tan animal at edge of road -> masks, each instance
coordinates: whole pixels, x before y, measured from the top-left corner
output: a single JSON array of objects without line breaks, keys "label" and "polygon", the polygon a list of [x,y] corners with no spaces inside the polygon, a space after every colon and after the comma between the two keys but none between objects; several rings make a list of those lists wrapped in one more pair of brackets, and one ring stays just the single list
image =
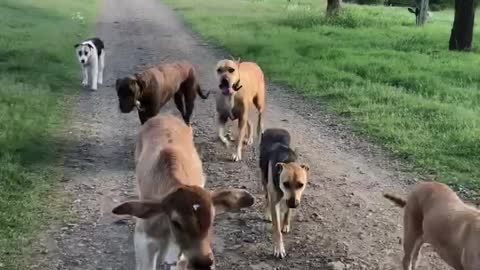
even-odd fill
[{"label": "tan animal at edge of road", "polygon": [[139,196],[139,200],[125,202],[114,208],[112,212],[119,215],[131,215],[137,217],[134,238],[137,270],[150,270],[155,269],[157,258],[170,265],[185,258],[188,269],[195,270],[212,269],[214,262],[211,246],[213,230],[213,220],[215,215],[227,211],[233,211],[253,205],[254,197],[245,190],[237,189],[226,189],[211,191],[204,190],[205,180],[202,170],[202,163],[194,146],[191,128],[178,118],[171,115],[158,115],[149,120],[143,125],[138,138],[135,152],[136,174]]},{"label": "tan animal at edge of road", "polygon": [[406,200],[390,194],[384,194],[384,197],[392,201],[398,206],[405,208],[404,219],[404,257],[402,262],[404,270],[415,270],[418,257],[421,248],[424,243],[429,243],[444,261],[457,270],[480,270],[480,211],[477,209],[464,203],[447,185],[436,182],[419,182],[415,187]]}]

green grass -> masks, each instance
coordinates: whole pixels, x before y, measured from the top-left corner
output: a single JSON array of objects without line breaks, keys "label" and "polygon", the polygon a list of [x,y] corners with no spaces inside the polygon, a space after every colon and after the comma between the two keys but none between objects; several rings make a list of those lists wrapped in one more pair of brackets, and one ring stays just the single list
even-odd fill
[{"label": "green grass", "polygon": [[[195,30],[208,40],[217,43],[236,57],[258,62],[271,81],[288,85],[303,96],[327,103],[330,110],[348,117],[355,130],[371,138],[385,146],[399,157],[409,161],[423,174],[436,174],[439,179],[454,186],[475,189],[480,188],[480,73],[478,69],[480,57],[477,49],[470,53],[448,52],[448,42],[454,11],[435,12],[424,28],[414,27],[414,16],[404,8],[391,8],[380,6],[344,5],[340,17],[326,18],[324,14],[325,1],[295,1],[287,6],[287,1],[275,0],[212,0],[208,1],[184,0],[165,0],[168,4],[175,8]],[[477,25],[474,37],[474,47],[480,46],[480,31]]]},{"label": "green grass", "polygon": [[[75,1],[51,0],[1,0],[0,5],[0,164],[0,261],[1,269],[25,269],[28,262],[32,237],[41,231],[47,220],[55,216],[49,209],[52,205],[52,188],[62,175],[57,166],[60,161],[60,149],[55,141],[61,134],[61,127],[65,118],[65,102],[79,90],[78,65],[73,54],[73,45],[91,30],[96,8],[96,0]],[[78,12],[85,18],[81,21],[71,17]]]}]

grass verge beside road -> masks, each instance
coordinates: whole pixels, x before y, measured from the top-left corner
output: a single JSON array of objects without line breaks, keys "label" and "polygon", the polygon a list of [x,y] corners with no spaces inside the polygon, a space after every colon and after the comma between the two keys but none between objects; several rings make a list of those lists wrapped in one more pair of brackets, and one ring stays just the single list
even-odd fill
[{"label": "grass verge beside road", "polygon": [[[236,57],[258,62],[270,79],[289,86],[303,96],[326,102],[329,109],[349,119],[356,130],[382,144],[399,157],[407,160],[423,174],[436,174],[440,180],[458,188],[480,189],[480,73],[478,69],[480,57],[477,49],[470,53],[448,52],[448,43],[453,16],[453,11],[434,12],[426,26],[422,28],[415,27],[415,17],[404,8],[345,5],[337,18],[324,17],[325,1],[288,1],[270,0],[256,1],[234,0],[227,1],[165,0],[165,2],[179,12],[190,25],[206,39],[222,46]],[[480,33],[477,29],[474,34],[474,46],[480,46]]]},{"label": "grass verge beside road", "polygon": [[52,203],[52,188],[62,175],[57,165],[61,160],[60,149],[55,142],[64,123],[65,113],[65,102],[79,90],[78,66],[73,53],[73,45],[92,29],[96,7],[96,0],[74,1],[46,0],[2,0],[0,4],[0,64],[0,222],[0,269],[25,269],[28,262],[32,238],[36,233],[40,232],[48,219],[55,217],[49,209]]}]

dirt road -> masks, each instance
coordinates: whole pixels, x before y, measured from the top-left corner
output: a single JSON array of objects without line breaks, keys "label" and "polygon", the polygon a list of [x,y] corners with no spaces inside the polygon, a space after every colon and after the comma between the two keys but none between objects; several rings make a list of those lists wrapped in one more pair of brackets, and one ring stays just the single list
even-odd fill
[{"label": "dirt road", "polygon": [[[285,236],[286,242],[287,258],[280,260],[274,259],[269,225],[263,221],[263,200],[257,172],[257,154],[250,146],[244,155],[244,160],[238,163],[228,161],[233,149],[226,150],[217,140],[213,97],[206,101],[198,99],[194,117],[195,142],[203,160],[209,187],[245,187],[257,195],[255,206],[240,213],[222,215],[216,218],[214,250],[218,269],[326,269],[329,262],[342,262],[346,269],[400,269],[402,212],[383,199],[382,191],[391,191],[405,195],[409,176],[401,172],[400,166],[371,144],[355,136],[319,106],[314,106],[278,87],[269,84],[268,89],[266,127],[282,127],[290,130],[302,160],[310,165],[311,177],[300,210],[296,213],[292,232]],[[115,79],[139,70],[142,65],[164,61],[189,60],[197,66],[204,89],[217,89],[213,74],[214,65],[219,58],[226,56],[198,39],[186,28],[173,12],[156,0],[103,0],[98,18],[97,33],[107,45],[106,84],[96,92],[83,90],[72,118],[65,168],[65,191],[73,196],[69,199],[76,221],[71,224],[64,224],[53,233],[52,241],[45,241],[48,261],[39,262],[35,269],[134,269],[131,228],[131,220],[119,220],[110,214],[111,208],[118,202],[134,196],[133,159],[133,141],[140,126],[136,114],[120,114],[114,88]],[[429,251],[421,261],[421,269],[448,269]],[[171,104],[163,110],[177,113]]]}]

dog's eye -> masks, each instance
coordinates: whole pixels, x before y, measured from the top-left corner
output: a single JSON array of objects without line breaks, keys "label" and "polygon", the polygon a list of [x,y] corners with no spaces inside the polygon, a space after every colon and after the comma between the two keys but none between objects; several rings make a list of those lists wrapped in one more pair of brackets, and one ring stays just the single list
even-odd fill
[{"label": "dog's eye", "polygon": [[288,182],[284,182],[283,184],[285,188],[288,188],[286,189],[290,188],[290,183]]},{"label": "dog's eye", "polygon": [[80,51],[78,52],[79,56],[82,56],[82,51]]},{"label": "dog's eye", "polygon": [[181,225],[178,221],[174,220],[172,222],[174,228],[181,231],[182,230],[182,226]]},{"label": "dog's eye", "polygon": [[298,190],[299,189],[304,187],[304,183],[298,183],[297,186]]},{"label": "dog's eye", "polygon": [[231,73],[232,73],[236,70],[233,68],[228,68],[228,72]]},{"label": "dog's eye", "polygon": [[222,73],[222,69],[220,68],[219,67],[216,71],[218,72],[216,73]]}]

